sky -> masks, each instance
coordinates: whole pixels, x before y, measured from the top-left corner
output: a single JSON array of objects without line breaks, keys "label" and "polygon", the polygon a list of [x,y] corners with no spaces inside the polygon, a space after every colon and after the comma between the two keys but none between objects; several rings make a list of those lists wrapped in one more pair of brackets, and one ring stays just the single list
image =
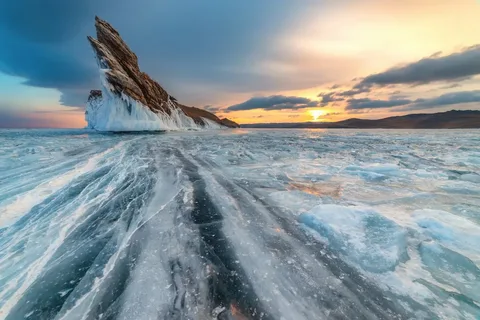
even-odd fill
[{"label": "sky", "polygon": [[90,89],[100,89],[99,75],[87,35],[95,35],[94,24],[95,14],[111,23],[139,58],[140,67],[182,103],[203,108],[241,123],[322,121],[336,121],[354,117],[374,119],[411,113],[428,113],[452,110],[480,110],[480,0],[278,0],[272,1],[238,0],[88,0],[76,1],[54,0],[0,0],[0,127],[14,128],[33,127],[85,127],[84,108]]}]

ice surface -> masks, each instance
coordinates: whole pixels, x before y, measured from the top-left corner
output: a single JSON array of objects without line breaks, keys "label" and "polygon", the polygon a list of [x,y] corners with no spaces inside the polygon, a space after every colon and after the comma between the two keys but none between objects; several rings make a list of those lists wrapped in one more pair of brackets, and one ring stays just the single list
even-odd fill
[{"label": "ice surface", "polygon": [[348,172],[352,174],[357,175],[367,180],[380,180],[387,179],[391,177],[396,177],[401,175],[400,170],[398,166],[394,164],[372,164],[365,166],[349,166],[344,169]]},{"label": "ice surface", "polygon": [[476,301],[480,301],[480,269],[474,262],[462,255],[456,252],[442,246],[434,242],[422,242],[420,245],[420,252],[422,261],[431,273],[434,278],[441,283],[446,284],[457,289],[470,298]]},{"label": "ice surface", "polygon": [[[219,311],[218,319],[478,319],[480,315],[479,279],[480,249],[480,202],[477,175],[480,170],[480,133],[475,130],[238,130],[228,130],[139,134],[101,134],[93,130],[32,130],[0,131],[0,319],[213,319]],[[139,114],[138,122],[101,122],[98,126],[117,129],[157,126],[159,122],[144,122],[149,116]],[[161,128],[177,126],[180,120],[165,119]],[[106,108],[112,113],[126,102],[122,99]],[[94,116],[89,123],[104,118]]]},{"label": "ice surface", "polygon": [[347,207],[336,205],[321,205],[299,216],[299,221],[317,232],[328,241],[328,246],[333,250],[341,253],[351,262],[358,265],[364,270],[377,273],[389,271],[393,271],[398,264],[408,259],[406,231],[395,223],[373,210],[367,208]]},{"label": "ice surface", "polygon": [[476,262],[480,262],[480,226],[473,223],[469,220],[465,218],[457,216],[445,211],[424,209],[426,210],[417,210],[412,215],[415,221],[422,229],[421,231],[428,236],[437,241],[441,244],[450,248],[456,251],[463,252]]}]

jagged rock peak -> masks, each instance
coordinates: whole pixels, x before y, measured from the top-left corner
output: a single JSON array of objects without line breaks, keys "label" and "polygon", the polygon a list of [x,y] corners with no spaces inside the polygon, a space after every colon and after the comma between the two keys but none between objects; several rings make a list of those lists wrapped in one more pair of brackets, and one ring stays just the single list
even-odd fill
[{"label": "jagged rock peak", "polygon": [[[175,98],[171,97],[165,89],[148,75],[140,70],[137,57],[123,40],[120,35],[108,22],[96,17],[95,20],[97,39],[88,36],[91,45],[94,50],[101,73],[104,89],[125,100],[132,99],[140,104],[154,113],[168,116],[180,113],[192,119],[198,125],[206,125],[205,119],[224,126],[233,127],[239,127],[236,123],[227,119],[221,120],[213,114],[205,110],[186,106],[179,104]],[[98,99],[102,92],[98,90],[92,90],[89,100],[92,98]]]}]

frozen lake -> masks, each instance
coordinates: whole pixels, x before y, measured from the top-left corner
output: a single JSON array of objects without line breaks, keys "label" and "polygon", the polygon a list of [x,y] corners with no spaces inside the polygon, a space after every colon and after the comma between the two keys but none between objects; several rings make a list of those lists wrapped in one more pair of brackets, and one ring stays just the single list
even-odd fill
[{"label": "frozen lake", "polygon": [[238,129],[213,131],[154,134],[99,134],[83,130],[0,130],[0,319],[413,319],[478,319],[480,315],[480,130],[270,130]]}]

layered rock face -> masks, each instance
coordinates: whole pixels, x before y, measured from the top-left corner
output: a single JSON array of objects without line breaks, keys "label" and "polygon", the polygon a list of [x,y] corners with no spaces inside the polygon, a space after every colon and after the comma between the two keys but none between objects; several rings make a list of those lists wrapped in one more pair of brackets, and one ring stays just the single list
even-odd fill
[{"label": "layered rock face", "polygon": [[92,90],[87,103],[86,119],[90,128],[105,131],[133,131],[172,130],[225,127],[240,127],[236,123],[228,119],[221,119],[206,110],[182,105],[146,73],[140,70],[137,56],[133,53],[122,39],[117,31],[108,23],[96,16],[96,25],[97,39],[88,37],[96,56],[102,82],[102,90]]}]

